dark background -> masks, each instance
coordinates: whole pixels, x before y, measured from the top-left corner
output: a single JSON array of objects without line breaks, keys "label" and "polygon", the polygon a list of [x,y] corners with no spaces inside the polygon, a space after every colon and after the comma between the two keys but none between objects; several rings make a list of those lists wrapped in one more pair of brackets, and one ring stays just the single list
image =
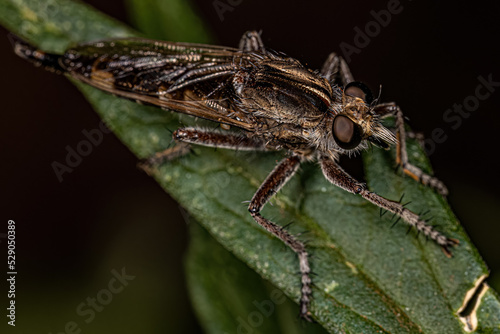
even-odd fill
[{"label": "dark background", "polygon": [[[182,262],[187,243],[187,229],[178,206],[154,181],[136,168],[136,158],[111,134],[70,174],[65,174],[63,183],[59,183],[51,167],[53,160],[64,162],[66,144],[74,147],[83,138],[82,131],[97,128],[99,119],[81,94],[65,78],[34,68],[13,54],[2,27],[0,37],[0,87],[2,106],[0,126],[2,169],[1,178],[2,196],[1,209],[3,220],[13,219],[17,222],[19,304],[25,314],[36,314],[36,309],[42,307],[53,309],[54,319],[40,319],[44,331],[60,332],[67,321],[75,317],[74,308],[84,299],[102,289],[111,277],[110,270],[125,267],[137,279],[118,298],[123,305],[114,304],[96,317],[94,332],[102,332],[107,320],[120,319],[118,310],[135,294],[142,296],[136,314],[142,321],[154,323],[140,331],[128,326],[128,332],[160,332],[192,333],[201,330],[196,323],[187,297]],[[450,189],[449,202],[492,271],[491,284],[500,289],[500,253],[497,245],[500,225],[496,209],[500,207],[499,182],[497,175],[500,90],[496,91],[454,131],[443,119],[443,112],[476,92],[479,75],[500,82],[498,38],[500,3],[458,2],[401,1],[402,13],[392,16],[390,24],[382,29],[359,54],[352,55],[351,68],[356,78],[370,84],[375,91],[382,85],[382,101],[398,101],[412,127],[430,137],[434,129],[442,127],[448,139],[437,147],[430,157],[436,174]],[[232,10],[224,13],[222,22],[214,7],[214,1],[192,1],[195,8],[215,37],[217,44],[236,46],[242,33],[251,29],[263,30],[264,43],[318,68],[331,51],[339,52],[341,42],[354,45],[355,27],[363,29],[373,18],[369,11],[387,9],[387,1],[286,1],[233,1]],[[122,1],[93,1],[86,1],[112,17],[128,22],[126,7]],[[359,161],[344,163],[359,176]],[[164,288],[160,291],[147,289],[155,281]]]}]

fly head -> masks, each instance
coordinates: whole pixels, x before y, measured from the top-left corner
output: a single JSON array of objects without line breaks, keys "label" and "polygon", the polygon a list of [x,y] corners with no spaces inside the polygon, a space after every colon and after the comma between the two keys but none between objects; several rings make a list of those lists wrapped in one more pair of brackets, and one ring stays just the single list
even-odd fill
[{"label": "fly head", "polygon": [[345,86],[341,94],[341,103],[331,112],[334,114],[331,126],[331,132],[338,152],[350,155],[367,147],[367,141],[375,145],[383,148],[387,148],[396,141],[394,134],[380,123],[380,118],[372,109],[373,95],[366,85],[359,82],[352,82]]}]

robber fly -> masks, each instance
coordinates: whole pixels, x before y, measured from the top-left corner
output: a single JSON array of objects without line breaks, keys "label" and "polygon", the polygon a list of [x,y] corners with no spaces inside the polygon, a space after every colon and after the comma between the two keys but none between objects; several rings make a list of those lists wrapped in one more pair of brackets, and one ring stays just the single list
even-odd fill
[{"label": "robber fly", "polygon": [[[295,173],[303,161],[317,160],[327,181],[350,192],[359,195],[383,209],[398,215],[409,225],[439,245],[446,255],[450,256],[450,248],[459,242],[455,239],[448,238],[400,203],[386,199],[368,190],[366,186],[348,175],[337,163],[340,155],[350,155],[367,147],[369,143],[384,149],[395,143],[397,152],[397,163],[407,175],[445,195],[447,190],[443,183],[409,163],[405,143],[406,136],[402,111],[395,103],[378,103],[366,86],[355,81],[343,57],[331,53],[320,72],[311,70],[295,59],[265,48],[258,32],[251,31],[244,34],[238,48],[138,39],[118,39],[82,44],[70,49],[63,55],[45,53],[16,38],[13,42],[15,52],[20,56],[49,70],[67,74],[78,80],[120,97],[217,122],[225,129],[232,127],[240,131],[215,131],[193,127],[182,128],[172,133],[177,145],[155,155],[148,160],[148,165],[153,166],[186,153],[190,144],[240,150],[285,151],[289,154],[274,169],[264,181],[251,200],[248,210],[255,221],[290,247],[298,255],[301,277],[300,315],[309,320],[311,315],[309,309],[312,291],[308,255],[305,245],[285,229],[259,214],[266,203]],[[396,121],[395,134],[381,124],[381,119],[394,114]]]}]

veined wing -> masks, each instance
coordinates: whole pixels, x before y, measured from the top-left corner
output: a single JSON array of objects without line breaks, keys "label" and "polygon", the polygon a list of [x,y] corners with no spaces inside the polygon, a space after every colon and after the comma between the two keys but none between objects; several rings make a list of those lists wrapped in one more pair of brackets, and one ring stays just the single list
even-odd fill
[{"label": "veined wing", "polygon": [[256,61],[265,56],[254,53],[243,52],[234,48],[185,43],[166,42],[144,39],[120,39],[83,44],[68,50],[60,60],[60,65],[72,76],[95,87],[121,97],[210,120],[235,126],[251,131],[253,130],[250,115],[241,111],[231,83],[234,74],[243,67],[252,66],[252,61]]}]

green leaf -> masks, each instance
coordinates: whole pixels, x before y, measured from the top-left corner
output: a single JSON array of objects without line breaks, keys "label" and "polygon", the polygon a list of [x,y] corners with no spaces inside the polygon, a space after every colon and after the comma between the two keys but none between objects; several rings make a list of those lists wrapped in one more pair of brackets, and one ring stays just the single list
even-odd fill
[{"label": "green leaf", "polygon": [[208,32],[208,28],[198,18],[191,7],[189,1],[177,0],[165,0],[161,1],[155,0],[127,0],[128,11],[135,26],[139,27],[142,32],[150,38],[187,42],[208,43],[211,39]]},{"label": "green leaf", "polygon": [[261,277],[219,244],[203,229],[190,219],[191,244],[187,257],[187,273],[189,290],[192,298],[195,302],[194,306],[204,327],[208,333],[267,333],[310,334],[327,332],[318,324],[297,322],[296,318],[299,311],[298,306],[285,296],[283,292],[262,279]]},{"label": "green leaf", "polygon": [[[364,154],[366,177],[370,189],[395,200],[404,193],[410,209],[419,212],[430,210],[435,222],[450,236],[461,240],[452,258],[448,259],[437,246],[413,235],[405,235],[406,228],[402,222],[390,230],[391,218],[388,214],[380,218],[377,207],[328,183],[314,164],[305,164],[302,169],[263,211],[263,215],[283,225],[293,220],[292,234],[307,230],[308,249],[315,256],[310,260],[315,273],[312,309],[315,318],[329,333],[464,333],[464,326],[457,314],[466,294],[487,271],[486,266],[444,200],[430,190],[394,172],[394,153],[375,149]],[[159,167],[155,178],[220,244],[297,303],[299,296],[298,260],[293,252],[258,226],[251,218],[242,202],[251,198],[253,193],[282,156],[278,154],[237,152],[196,147],[195,154]],[[17,34],[48,51],[61,51],[70,44],[104,38],[137,35],[131,29],[81,3],[64,0],[0,0],[0,23]],[[80,83],[75,83],[117,136],[141,159],[167,147],[171,140],[169,130],[184,124],[193,124],[189,117],[169,113],[116,98]],[[500,304],[497,296],[490,288],[479,300],[477,333],[500,332]],[[227,309],[237,308],[237,303],[247,303],[249,299],[240,296],[250,293],[259,301],[262,291],[247,290],[236,281],[234,286],[241,298],[222,299],[202,308],[221,307],[220,300]],[[429,171],[427,159],[416,144],[409,143],[409,160]],[[209,298],[197,297],[209,292],[210,284],[192,284],[192,293],[198,310]],[[214,271],[198,270],[199,279],[214,282]],[[224,328],[224,318],[212,327],[205,322],[207,328]],[[222,269],[225,260],[213,263]],[[245,304],[239,309],[250,310],[252,305]],[[178,22],[180,29],[191,22]],[[202,311],[200,317],[206,319],[208,314]],[[195,265],[191,259],[189,266]]]},{"label": "green leaf", "polygon": [[69,46],[79,42],[114,37],[126,37],[136,34],[132,29],[106,15],[99,12],[88,6],[78,2],[51,0],[47,1],[21,0],[0,0],[0,23],[5,27],[20,36],[47,51],[62,52]]}]

